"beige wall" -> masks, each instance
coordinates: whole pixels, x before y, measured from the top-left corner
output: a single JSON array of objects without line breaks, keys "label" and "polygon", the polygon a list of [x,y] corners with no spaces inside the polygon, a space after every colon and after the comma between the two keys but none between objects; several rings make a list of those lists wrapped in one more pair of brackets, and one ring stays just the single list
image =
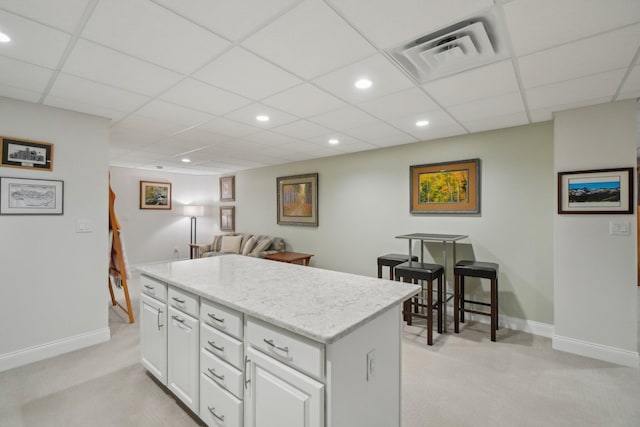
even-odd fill
[{"label": "beige wall", "polygon": [[[552,249],[552,221],[554,209],[553,142],[553,124],[549,122],[538,124],[444,139],[279,166],[238,172],[236,176],[236,230],[271,234],[284,237],[290,250],[315,254],[311,264],[318,267],[372,276],[376,276],[376,257],[387,252],[408,252],[407,241],[396,239],[396,235],[413,232],[452,233],[470,235],[459,247],[458,258],[467,257],[500,263],[500,284],[501,312],[513,318],[526,319],[532,323],[553,324]],[[409,214],[409,165],[467,159],[481,158],[482,213],[478,216],[419,216]],[[276,225],[276,176],[319,172],[319,228]],[[440,244],[431,244],[426,257],[442,263]]]}]

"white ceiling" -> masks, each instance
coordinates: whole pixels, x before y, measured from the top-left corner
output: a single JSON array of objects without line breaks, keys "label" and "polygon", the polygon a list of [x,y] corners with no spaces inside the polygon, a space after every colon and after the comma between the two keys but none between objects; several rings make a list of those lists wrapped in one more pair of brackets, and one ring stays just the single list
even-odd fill
[{"label": "white ceiling", "polygon": [[[222,174],[240,170],[550,120],[554,111],[631,98],[640,97],[640,1],[636,0],[331,0],[0,0],[0,30],[13,38],[9,44],[0,44],[0,95],[110,118],[110,165],[198,174]],[[387,54],[387,50],[465,19],[490,12],[496,17],[499,41],[505,48],[506,56],[496,62],[423,83],[410,76]],[[353,87],[355,79],[368,76],[374,85],[366,92]],[[272,120],[264,124],[254,120],[257,114],[268,114]],[[417,119],[430,120],[430,125],[421,129],[414,125]],[[339,145],[328,145],[330,137],[340,139]],[[193,160],[189,165],[180,161],[184,156]]]}]

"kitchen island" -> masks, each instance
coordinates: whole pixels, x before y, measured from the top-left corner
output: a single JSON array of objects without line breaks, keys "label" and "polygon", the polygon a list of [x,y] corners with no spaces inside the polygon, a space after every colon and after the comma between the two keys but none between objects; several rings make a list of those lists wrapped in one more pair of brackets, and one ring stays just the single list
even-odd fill
[{"label": "kitchen island", "polygon": [[235,255],[142,266],[141,327],[142,365],[210,426],[391,427],[400,426],[400,366],[401,302],[420,291],[417,286],[362,276]]}]

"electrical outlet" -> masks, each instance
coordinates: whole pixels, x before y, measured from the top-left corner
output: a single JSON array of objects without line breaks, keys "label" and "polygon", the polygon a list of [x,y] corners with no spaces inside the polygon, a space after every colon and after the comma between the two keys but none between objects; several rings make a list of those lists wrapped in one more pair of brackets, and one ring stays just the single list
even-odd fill
[{"label": "electrical outlet", "polygon": [[367,353],[366,358],[366,376],[367,382],[371,381],[375,375],[376,361],[376,356],[375,349],[372,349]]}]

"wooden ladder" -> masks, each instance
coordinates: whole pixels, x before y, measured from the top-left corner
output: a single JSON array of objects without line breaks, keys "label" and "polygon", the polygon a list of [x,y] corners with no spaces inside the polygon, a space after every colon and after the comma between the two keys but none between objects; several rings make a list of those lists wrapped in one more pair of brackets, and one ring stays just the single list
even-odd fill
[{"label": "wooden ladder", "polygon": [[[112,189],[109,184],[109,226],[112,237],[112,241],[109,265],[108,283],[112,304],[119,307],[127,313],[131,324],[135,322],[129,294],[127,280],[127,273],[124,260],[122,243],[120,235],[120,225],[115,215],[114,206],[115,198],[115,194]],[[126,307],[116,300],[112,283],[114,279],[120,280],[122,288],[124,292]]]}]

